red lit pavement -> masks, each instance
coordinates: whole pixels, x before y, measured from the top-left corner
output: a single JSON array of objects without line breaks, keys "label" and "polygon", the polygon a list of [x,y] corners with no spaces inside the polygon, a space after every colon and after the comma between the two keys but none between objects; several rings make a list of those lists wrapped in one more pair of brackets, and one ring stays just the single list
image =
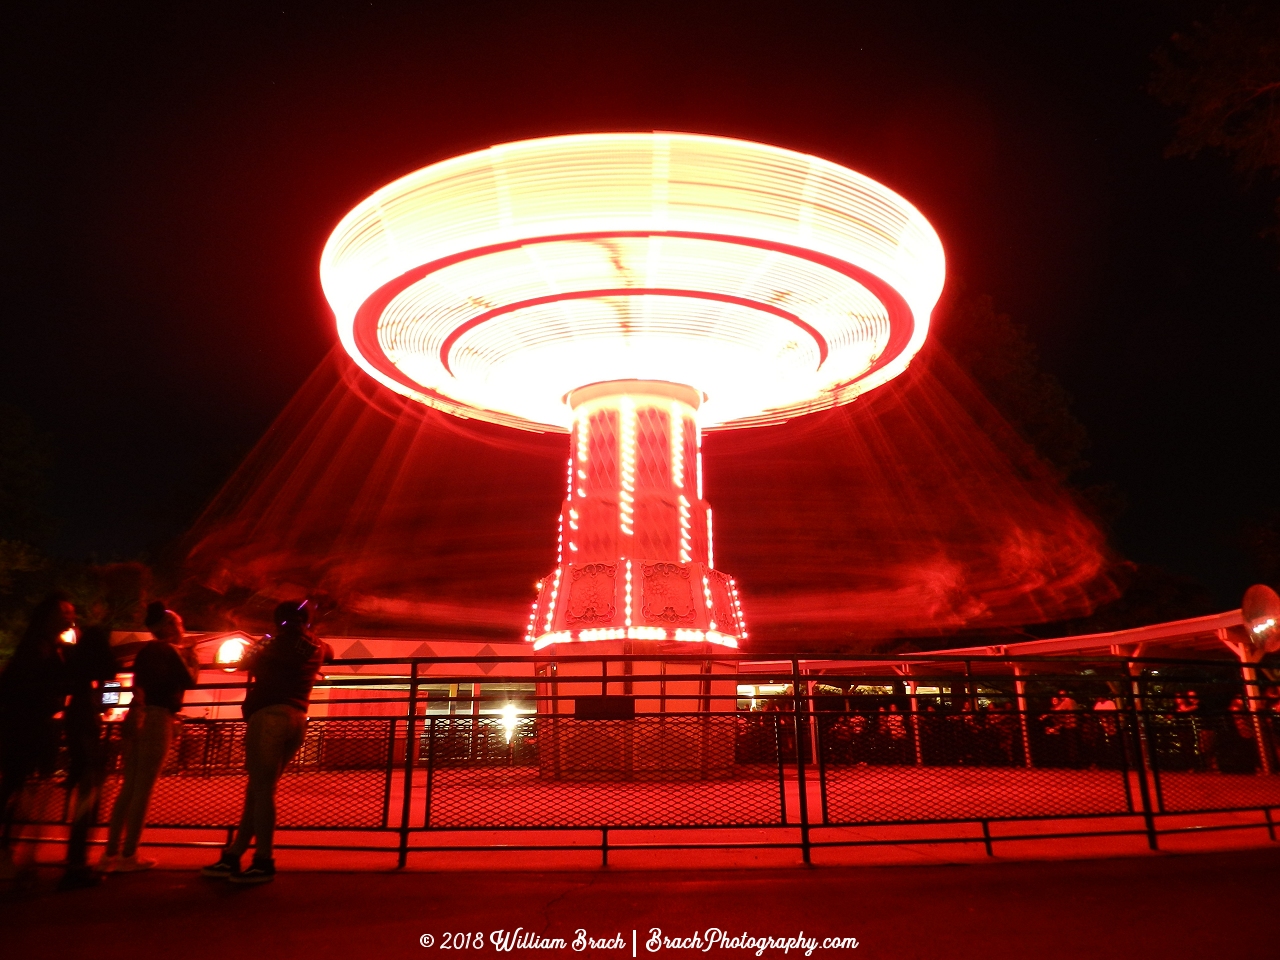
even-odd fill
[{"label": "red lit pavement", "polygon": [[[889,958],[1110,958],[1231,957],[1237,960],[1280,957],[1280,936],[1272,919],[1280,882],[1280,849],[1269,849],[1087,861],[1005,862],[942,866],[682,871],[452,872],[283,873],[265,887],[241,888],[174,870],[114,877],[98,889],[61,894],[53,892],[54,870],[43,870],[35,886],[19,891],[6,884],[0,903],[5,958],[90,957],[100,960],[154,956],[204,957],[427,958],[438,953],[445,932],[480,931],[487,946],[471,955],[494,955],[489,933],[518,928],[571,942],[578,927],[599,938],[622,932],[624,949],[607,951],[540,950],[516,954],[631,956],[631,930],[637,930],[637,956],[695,956],[694,951],[645,951],[650,927],[681,937],[715,926],[735,935],[857,937],[857,950],[817,950],[813,955]],[[717,948],[711,955],[749,957],[755,952]],[[418,945],[423,933],[436,937],[430,950]]]}]

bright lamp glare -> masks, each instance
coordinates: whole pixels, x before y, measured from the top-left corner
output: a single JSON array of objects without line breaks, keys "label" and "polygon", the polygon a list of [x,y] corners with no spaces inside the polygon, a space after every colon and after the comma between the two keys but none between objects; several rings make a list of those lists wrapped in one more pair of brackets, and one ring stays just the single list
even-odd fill
[{"label": "bright lamp glare", "polygon": [[239,664],[249,644],[246,638],[239,636],[233,636],[224,640],[219,646],[215,658],[218,665],[225,667],[233,667]]},{"label": "bright lamp glare", "polygon": [[506,743],[510,743],[518,722],[517,715],[517,709],[514,704],[508,703],[503,708],[501,712],[502,718],[502,722],[505,732]]},{"label": "bright lamp glare", "polygon": [[77,642],[78,636],[75,627],[69,627],[60,634],[59,638],[62,643],[69,645],[73,645]]}]

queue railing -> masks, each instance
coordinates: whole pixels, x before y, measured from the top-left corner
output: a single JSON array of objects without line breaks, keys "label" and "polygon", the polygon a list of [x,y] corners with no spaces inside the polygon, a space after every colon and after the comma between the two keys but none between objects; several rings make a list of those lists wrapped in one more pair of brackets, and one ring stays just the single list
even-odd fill
[{"label": "queue railing", "polygon": [[[982,843],[988,853],[1008,839],[1141,835],[1154,850],[1163,834],[1197,828],[1168,824],[1175,815],[1260,813],[1272,840],[1280,787],[1276,752],[1280,720],[1267,685],[1221,661],[972,659],[960,664],[938,657],[866,659],[850,664],[699,656],[359,660],[337,661],[315,702],[352,714],[312,716],[302,747],[279,781],[278,828],[299,838],[280,847],[386,851],[403,867],[414,854],[467,850],[583,850],[582,832],[598,835],[603,863],[617,850],[693,847],[792,847],[808,862],[816,848],[901,843]],[[211,716],[185,716],[155,788],[147,822],[168,832],[158,843],[212,845],[212,840],[182,840],[182,830],[230,831],[239,820],[244,793],[243,720],[229,717],[243,683],[231,679],[198,687],[188,708]],[[23,820],[65,823],[68,805],[55,776],[36,783],[23,802]],[[119,787],[124,725],[108,722],[104,731],[107,772],[97,818],[104,825]],[[1056,831],[993,831],[992,824],[1051,821]],[[948,827],[904,837],[857,830],[908,826]],[[1215,824],[1212,829],[1245,828],[1250,822]],[[519,843],[493,839],[515,832]]]}]

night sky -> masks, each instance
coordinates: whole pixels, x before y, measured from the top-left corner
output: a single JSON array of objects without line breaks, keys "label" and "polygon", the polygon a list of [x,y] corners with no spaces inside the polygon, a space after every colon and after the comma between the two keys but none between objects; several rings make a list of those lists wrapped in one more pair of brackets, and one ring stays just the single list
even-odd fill
[{"label": "night sky", "polygon": [[53,549],[102,560],[134,557],[179,535],[329,351],[335,338],[316,274],[321,246],[340,217],[371,190],[422,165],[501,141],[588,130],[683,130],[755,139],[824,156],[876,178],[914,202],[940,231],[950,277],[1025,325],[1092,436],[1088,482],[1114,483],[1129,503],[1113,534],[1124,556],[1199,579],[1226,609],[1252,581],[1237,538],[1242,525],[1280,507],[1269,451],[1280,429],[1276,403],[1280,245],[1258,236],[1275,218],[1262,190],[1242,187],[1223,158],[1164,159],[1173,119],[1145,90],[1154,48],[1207,9],[1202,3],[1098,4],[1091,14],[1060,4],[910,4],[511,3],[421,4],[292,2],[265,6],[29,5],[4,23],[3,264],[0,400],[21,408],[49,438],[57,456],[52,511],[62,520]]}]

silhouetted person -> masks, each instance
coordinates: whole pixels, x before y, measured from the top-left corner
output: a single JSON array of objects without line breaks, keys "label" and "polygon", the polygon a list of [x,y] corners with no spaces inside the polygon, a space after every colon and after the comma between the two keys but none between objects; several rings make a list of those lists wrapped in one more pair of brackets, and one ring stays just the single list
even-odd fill
[{"label": "silhouetted person", "polygon": [[1019,721],[1013,714],[1013,705],[1006,700],[992,702],[988,723],[993,737],[995,763],[1003,765],[1010,765],[1017,762],[1015,754],[1015,740],[1019,726]]},{"label": "silhouetted person", "polygon": [[1264,734],[1263,741],[1271,762],[1272,769],[1280,769],[1280,750],[1277,750],[1277,744],[1280,740],[1280,686],[1267,686],[1263,694],[1264,698],[1260,719]]},{"label": "silhouetted person", "polygon": [[1229,703],[1227,721],[1223,726],[1218,750],[1219,770],[1226,773],[1255,773],[1260,760],[1253,717],[1244,694],[1240,693]]},{"label": "silhouetted person", "polygon": [[906,763],[908,743],[908,732],[906,718],[899,710],[897,702],[892,702],[885,706],[881,706],[881,715],[877,718],[887,740],[888,762],[897,764]]},{"label": "silhouetted person", "polygon": [[106,850],[99,867],[103,872],[129,872],[149,869],[157,864],[154,859],[137,857],[137,850],[152,792],[169,750],[185,691],[197,685],[199,667],[194,650],[186,641],[181,618],[158,601],[149,605],[145,621],[154,637],[136,655],[133,670],[133,699],[122,729],[123,751],[123,781],[111,814]]},{"label": "silhouetted person", "polygon": [[[250,676],[241,713],[248,721],[245,738],[245,759],[248,781],[242,817],[235,836],[216,863],[202,869],[202,875],[247,884],[266,883],[274,878],[273,840],[276,817],[275,795],[282,772],[301,747],[305,734],[310,694],[323,664],[334,657],[331,647],[310,634],[310,613],[308,603],[282,603],[275,609],[276,633],[265,637],[246,653],[240,665]],[[252,841],[255,850],[249,869],[240,871],[240,861]]]},{"label": "silhouetted person", "polygon": [[101,876],[87,865],[87,841],[106,772],[107,748],[102,736],[103,686],[117,676],[117,662],[110,646],[110,631],[104,627],[88,627],[82,630],[75,646],[68,650],[70,697],[65,708],[63,724],[67,749],[67,774],[65,786],[72,791],[72,820],[67,847],[66,870],[59,884],[59,889],[72,889],[91,886],[101,882]]},{"label": "silhouetted person", "polygon": [[74,642],[75,608],[66,595],[55,592],[34,608],[29,623],[0,679],[0,808],[3,812],[3,832],[0,836],[0,875],[14,876],[16,872],[11,849],[11,831],[21,793],[28,779],[36,773],[51,774],[57,757],[58,729],[53,716],[63,709],[69,685],[67,661],[68,640]]},{"label": "silhouetted person", "polygon": [[1194,738],[1195,770],[1217,770],[1217,762],[1215,750],[1215,732],[1210,725],[1200,700],[1198,692],[1194,689],[1190,689],[1175,696],[1175,709],[1178,718],[1189,722]]},{"label": "silhouetted person", "polygon": [[1051,713],[1041,717],[1046,736],[1051,737],[1057,745],[1057,759],[1065,766],[1074,769],[1080,767],[1080,746],[1078,705],[1066,690],[1060,690],[1051,700]]},{"label": "silhouetted person", "polygon": [[1105,696],[1097,699],[1094,705],[1094,717],[1090,720],[1091,743],[1090,758],[1093,764],[1111,767],[1117,765],[1117,758],[1123,745],[1119,738],[1120,724],[1119,706],[1112,696]]}]

